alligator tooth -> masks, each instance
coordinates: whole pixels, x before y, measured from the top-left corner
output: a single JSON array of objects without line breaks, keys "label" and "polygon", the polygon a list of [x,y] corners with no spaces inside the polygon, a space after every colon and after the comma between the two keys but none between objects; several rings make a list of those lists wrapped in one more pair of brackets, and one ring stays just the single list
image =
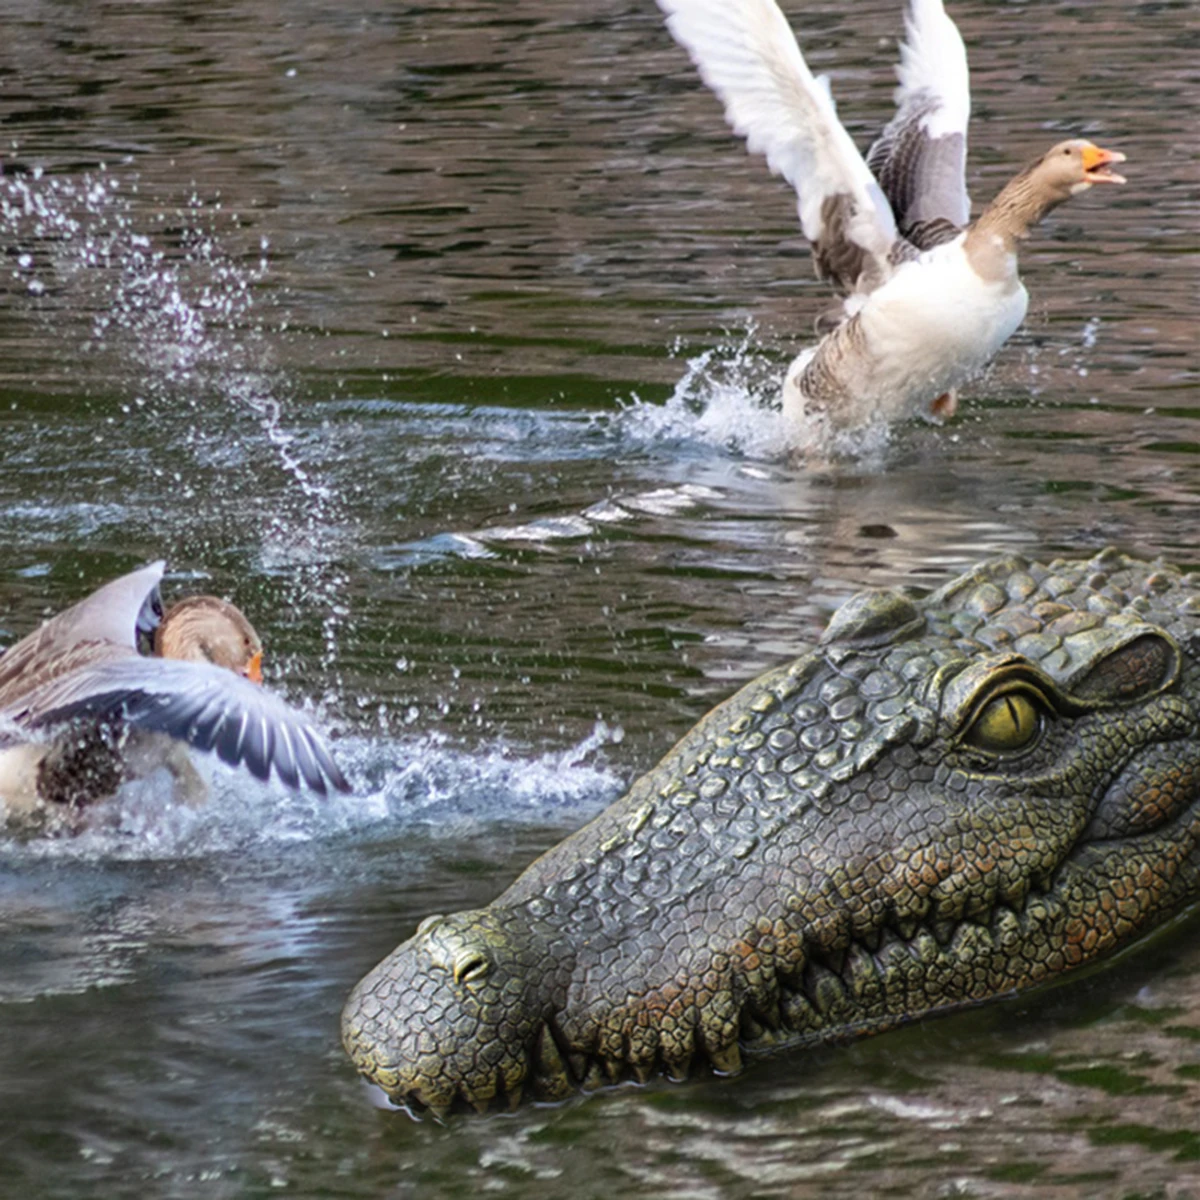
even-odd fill
[{"label": "alligator tooth", "polygon": [[673,1062],[669,1061],[664,1063],[664,1071],[670,1081],[680,1083],[687,1080],[690,1073],[691,1056]]},{"label": "alligator tooth", "polygon": [[632,1068],[635,1078],[639,1084],[647,1084],[653,1075],[653,1064],[645,1063],[633,1063]]},{"label": "alligator tooth", "polygon": [[875,955],[860,945],[853,951],[848,960],[847,992],[855,1006],[864,1008],[875,1002],[881,991],[880,967]]},{"label": "alligator tooth", "polygon": [[567,1069],[555,1040],[548,1025],[543,1025],[539,1038],[536,1052],[537,1058],[537,1069],[540,1076],[556,1085],[569,1083]]},{"label": "alligator tooth", "polygon": [[497,1068],[496,1077],[496,1091],[495,1098],[498,1103],[509,1104],[509,1098],[515,1091],[519,1097],[522,1092],[524,1081],[532,1070],[532,1065],[525,1061],[509,1061],[507,1072],[503,1067]]},{"label": "alligator tooth", "polygon": [[599,1062],[593,1062],[588,1067],[582,1078],[581,1089],[585,1091],[594,1091],[605,1087],[607,1082]]},{"label": "alligator tooth", "polygon": [[744,1068],[739,1044],[735,1041],[728,1046],[720,1049],[708,1051],[708,1056],[714,1070],[720,1075],[733,1075],[738,1073]]},{"label": "alligator tooth", "polygon": [[786,1028],[796,1031],[804,1031],[818,1028],[822,1023],[806,996],[797,991],[785,995],[783,1006],[783,1017]]},{"label": "alligator tooth", "polygon": [[523,1096],[523,1089],[521,1084],[518,1084],[508,1089],[507,1097],[507,1105],[508,1111],[513,1112],[517,1110],[521,1104]]},{"label": "alligator tooth", "polygon": [[841,978],[816,962],[812,962],[806,972],[804,983],[804,993],[816,1010],[825,1018],[845,1008],[845,988]]},{"label": "alligator tooth", "polygon": [[441,1101],[427,1100],[425,1102],[427,1107],[439,1124],[445,1124],[452,1111],[452,1101]]},{"label": "alligator tooth", "polygon": [[502,1078],[498,1072],[495,1077],[479,1081],[478,1084],[462,1082],[459,1087],[459,1095],[480,1114],[486,1113],[493,1098],[502,1087]]},{"label": "alligator tooth", "polygon": [[747,1013],[743,1013],[740,1022],[740,1031],[742,1036],[749,1041],[760,1040],[766,1032],[762,1025]]}]

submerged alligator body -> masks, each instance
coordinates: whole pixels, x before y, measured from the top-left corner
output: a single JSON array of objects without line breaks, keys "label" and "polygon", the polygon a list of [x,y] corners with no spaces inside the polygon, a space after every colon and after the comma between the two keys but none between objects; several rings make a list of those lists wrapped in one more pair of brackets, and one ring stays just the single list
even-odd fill
[{"label": "submerged alligator body", "polygon": [[921,601],[888,590],[862,592],[837,611],[816,650],[759,678],[705,716],[662,761],[598,818],[545,854],[487,909],[430,918],[356,986],[343,1012],[343,1041],[360,1071],[411,1111],[515,1105],[522,1096],[549,1099],[625,1078],[684,1077],[695,1064],[735,1072],[745,1054],[857,1036],[1036,985],[1115,950],[1176,912],[1200,891],[1200,592],[1175,568],[1135,561],[1109,550],[1088,561],[1038,565],[1015,557],[986,562]]}]

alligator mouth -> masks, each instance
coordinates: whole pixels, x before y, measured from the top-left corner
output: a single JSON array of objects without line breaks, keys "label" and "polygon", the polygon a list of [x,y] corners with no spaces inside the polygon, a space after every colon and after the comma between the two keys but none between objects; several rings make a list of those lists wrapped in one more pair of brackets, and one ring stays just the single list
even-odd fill
[{"label": "alligator mouth", "polygon": [[605,1059],[572,1051],[564,1034],[553,1019],[548,1019],[536,1029],[524,1057],[525,1068],[519,1083],[508,1082],[498,1070],[491,1085],[483,1088],[460,1084],[449,1098],[435,1098],[419,1084],[410,1088],[391,1091],[374,1082],[392,1108],[404,1111],[418,1122],[430,1118],[441,1123],[456,1115],[510,1113],[529,1101],[546,1104],[561,1103],[572,1096],[631,1081],[646,1083],[657,1073],[670,1074],[665,1070],[640,1070],[625,1060]]},{"label": "alligator mouth", "polygon": [[[670,1061],[659,1055],[648,1061],[635,1061],[628,1044],[620,1058],[573,1051],[554,1020],[544,1022],[526,1053],[524,1078],[517,1086],[507,1086],[499,1073],[488,1095],[461,1085],[450,1100],[435,1099],[420,1086],[387,1095],[391,1103],[417,1122],[431,1119],[443,1123],[459,1115],[509,1113],[525,1103],[559,1104],[575,1096],[624,1085],[646,1085],[660,1076],[676,1084],[708,1072],[721,1077],[739,1073],[744,1061],[781,1051],[843,1042],[1019,993],[1090,962],[1091,956],[1066,945],[1055,950],[1058,961],[1044,963],[1028,978],[1006,980],[1005,985],[978,995],[965,995],[913,1012],[888,1012],[853,1015],[854,998],[869,992],[890,970],[906,967],[936,975],[1006,944],[1024,945],[1041,930],[1066,919],[1065,898],[1072,885],[1071,873],[1088,869],[1086,858],[1114,842],[1079,842],[1058,868],[1031,878],[1022,895],[995,901],[988,914],[951,920],[930,919],[887,925],[870,938],[853,941],[837,954],[812,948],[801,971],[777,975],[777,1001],[767,1010],[745,1002],[740,1015],[738,1039],[718,1054],[704,1047],[697,1032],[691,1056]],[[1121,841],[1146,843],[1151,853],[1172,837],[1173,827],[1200,820],[1200,795],[1166,827]]]},{"label": "alligator mouth", "polygon": [[[738,995],[737,1039],[714,1051],[697,1028],[684,1056],[669,1058],[641,1043],[606,1047],[607,1053],[575,1049],[555,1016],[544,1018],[534,1029],[507,1081],[498,1070],[494,1080],[448,1086],[442,1095],[400,1067],[380,1071],[396,1083],[388,1098],[415,1120],[446,1120],[457,1113],[495,1113],[515,1109],[524,1102],[559,1103],[575,1095],[626,1084],[645,1084],[660,1076],[679,1083],[706,1068],[719,1075],[737,1074],[745,1056],[754,1058],[783,1049],[841,1042],[1013,994],[1052,980],[1134,940],[1176,912],[1184,893],[1171,885],[1172,871],[1186,861],[1200,838],[1200,745],[1192,738],[1146,741],[1113,770],[1090,820],[1060,860],[979,896],[970,904],[929,895],[919,916],[892,919],[831,949],[806,938],[798,968],[775,967],[773,987],[755,996]],[[906,1010],[895,998],[912,980],[960,978],[963,964],[974,964],[977,972],[992,964],[983,984],[966,982],[946,1000]],[[1095,919],[1081,896],[1102,894],[1128,907],[1121,932]],[[1019,953],[1033,944],[1049,949],[1041,958]]]}]

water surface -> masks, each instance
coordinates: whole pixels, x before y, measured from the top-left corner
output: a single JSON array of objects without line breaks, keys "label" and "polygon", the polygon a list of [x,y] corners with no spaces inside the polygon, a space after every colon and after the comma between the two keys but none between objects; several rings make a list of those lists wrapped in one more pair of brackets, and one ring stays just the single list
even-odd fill
[{"label": "water surface", "polygon": [[[353,981],[428,914],[487,903],[535,855],[600,809],[714,703],[757,672],[800,653],[839,602],[865,585],[933,586],[986,553],[1083,554],[1108,543],[1200,566],[1200,398],[1196,345],[1200,98],[1194,4],[952,3],[972,56],[975,107],[969,184],[977,205],[1050,142],[1078,133],[1129,153],[1128,187],[1097,190],[1055,213],[1024,251],[1029,320],[947,428],[908,427],[857,460],[796,464],[778,454],[773,382],[829,298],[812,276],[788,189],[742,152],[649,1],[386,4],[145,4],[7,5],[0,56],[0,427],[6,451],[0,486],[0,631],[4,644],[107,578],[160,555],[171,559],[171,590],[221,590],[251,613],[268,646],[270,683],[328,722],[357,790],[325,803],[258,786],[209,763],[213,803],[183,811],[157,788],[129,789],[82,838],[0,843],[0,1176],[29,1196],[508,1196],[1147,1195],[1200,1184],[1194,1116],[1200,1049],[1195,930],[1187,923],[1114,967],[1050,992],[843,1048],[753,1065],[740,1079],[620,1089],[564,1105],[443,1127],[372,1109],[337,1042],[337,1013]],[[817,2],[788,9],[861,145],[888,116],[900,4]]]}]

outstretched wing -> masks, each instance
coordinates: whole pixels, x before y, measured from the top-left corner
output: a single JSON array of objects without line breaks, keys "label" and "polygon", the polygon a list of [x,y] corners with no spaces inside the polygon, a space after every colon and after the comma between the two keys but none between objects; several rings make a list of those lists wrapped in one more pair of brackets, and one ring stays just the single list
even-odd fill
[{"label": "outstretched wing", "polygon": [[204,751],[213,751],[232,767],[243,764],[258,778],[266,780],[273,768],[284,783],[295,789],[302,781],[318,793],[327,794],[327,782],[340,791],[349,791],[349,785],[317,730],[306,716],[269,692],[230,671],[210,664],[130,656],[87,665],[36,690],[4,715],[29,728],[62,723],[78,717],[115,718],[141,728],[166,733]]},{"label": "outstretched wing", "polygon": [[158,588],[166,566],[161,560],[112,581],[48,621],[0,654],[0,711],[19,703],[26,694],[62,675],[68,675],[84,665],[110,658],[120,658],[137,653],[139,634],[149,634],[162,617],[162,606]]},{"label": "outstretched wing", "polygon": [[944,10],[942,0],[912,0],[906,18],[906,35],[897,72],[899,83],[896,93],[897,113],[870,150],[866,162],[889,199],[900,233],[921,250],[956,236],[969,221],[970,206],[965,179],[967,132],[970,110],[969,72],[965,47],[956,25]]},{"label": "outstretched wing", "polygon": [[846,292],[870,290],[889,276],[894,266],[888,258],[897,235],[890,204],[838,117],[825,79],[813,77],[785,18],[774,0],[658,0],[672,35],[687,49],[705,82],[724,103],[727,119],[753,152],[764,154],[771,169],[785,178],[796,190],[802,230],[813,245],[818,274]]}]

